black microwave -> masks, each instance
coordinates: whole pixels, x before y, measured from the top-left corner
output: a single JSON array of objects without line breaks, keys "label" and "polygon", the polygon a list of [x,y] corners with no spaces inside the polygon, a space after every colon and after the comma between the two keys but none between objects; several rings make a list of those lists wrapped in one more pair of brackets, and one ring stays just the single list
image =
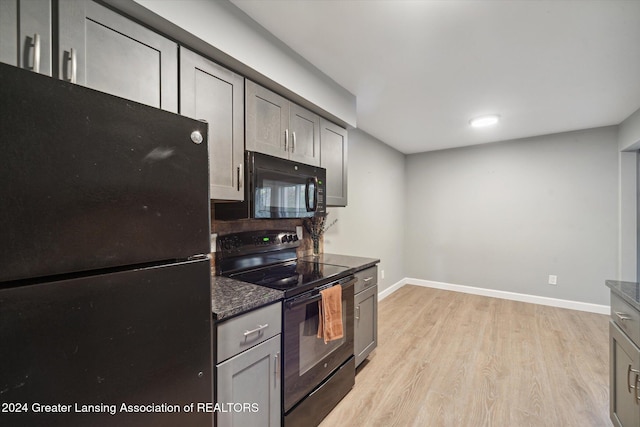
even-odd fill
[{"label": "black microwave", "polygon": [[326,212],[325,189],[326,172],[324,168],[307,165],[255,152],[246,151],[245,156],[245,167],[244,180],[245,196],[243,202],[215,203],[214,208],[214,217],[218,220],[229,220],[249,218],[256,219],[271,219],[302,218],[318,216],[324,216]]}]

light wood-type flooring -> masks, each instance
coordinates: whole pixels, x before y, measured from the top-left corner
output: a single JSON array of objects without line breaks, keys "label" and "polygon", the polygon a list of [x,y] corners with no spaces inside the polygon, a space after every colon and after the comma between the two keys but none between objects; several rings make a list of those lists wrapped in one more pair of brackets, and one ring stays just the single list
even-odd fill
[{"label": "light wood-type flooring", "polygon": [[407,285],[379,303],[379,346],[359,368],[354,388],[322,422],[321,427],[350,426],[494,426],[498,427],[549,426],[569,427],[612,426],[609,417],[609,384],[608,316],[545,306]]}]

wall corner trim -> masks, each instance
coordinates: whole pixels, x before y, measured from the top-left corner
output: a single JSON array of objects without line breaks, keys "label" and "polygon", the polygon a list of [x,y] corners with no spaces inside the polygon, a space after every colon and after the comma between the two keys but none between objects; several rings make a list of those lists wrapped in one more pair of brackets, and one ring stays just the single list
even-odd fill
[{"label": "wall corner trim", "polygon": [[405,278],[379,293],[378,300],[380,301],[407,284],[478,295],[510,300],[556,307],[607,315],[610,314],[610,306],[567,300],[497,290],[432,281],[420,279],[409,278]]}]

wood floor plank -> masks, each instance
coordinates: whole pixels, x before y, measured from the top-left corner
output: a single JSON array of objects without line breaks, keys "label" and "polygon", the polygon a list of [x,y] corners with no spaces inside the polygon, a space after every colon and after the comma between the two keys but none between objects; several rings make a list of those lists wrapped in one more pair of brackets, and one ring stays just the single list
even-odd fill
[{"label": "wood floor plank", "polygon": [[383,300],[379,307],[379,346],[358,370],[355,387],[322,422],[321,427],[346,426],[519,426],[611,427],[608,410],[608,316],[407,285]]}]

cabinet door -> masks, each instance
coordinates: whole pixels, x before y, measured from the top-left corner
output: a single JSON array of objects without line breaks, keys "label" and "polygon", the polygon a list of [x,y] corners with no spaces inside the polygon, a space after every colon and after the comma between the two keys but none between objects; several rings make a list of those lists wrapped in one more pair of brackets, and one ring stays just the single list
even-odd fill
[{"label": "cabinet door", "polygon": [[281,381],[280,334],[222,363],[217,366],[217,402],[221,405],[232,403],[240,403],[257,404],[241,411],[223,411],[217,412],[217,427],[273,427],[280,426],[281,410]]},{"label": "cabinet door", "polygon": [[289,125],[290,103],[284,98],[246,79],[246,149],[282,158],[288,158],[289,143],[290,137],[288,129]]},{"label": "cabinet door", "polygon": [[314,166],[320,166],[320,137],[319,133],[320,125],[320,120],[319,116],[291,102],[290,107],[290,148],[290,159],[298,162]]},{"label": "cabinet door", "polygon": [[177,44],[107,8],[90,0],[67,0],[59,2],[59,74],[62,79],[138,102],[177,113],[178,100],[177,98],[178,80]]},{"label": "cabinet door", "polygon": [[639,372],[640,368],[640,350],[630,340],[614,323],[610,321],[610,417],[615,426],[622,427],[636,426],[640,425],[640,390],[636,389],[640,386]]},{"label": "cabinet door", "polygon": [[320,149],[321,151],[321,167],[326,169],[326,201],[327,206],[341,206],[343,207],[347,205],[347,153],[348,147],[347,130],[336,125],[324,119],[321,119]]},{"label": "cabinet door", "polygon": [[366,359],[367,355],[377,346],[377,285],[363,291],[355,295],[354,299],[355,309],[354,319],[355,325],[354,332],[355,342],[354,346],[355,362],[357,366]]},{"label": "cabinet door", "polygon": [[16,66],[51,76],[51,0],[1,0],[0,5],[0,62]]},{"label": "cabinet door", "polygon": [[244,201],[243,173],[244,149],[244,78],[184,48],[180,48],[180,114],[207,122],[209,126],[209,155],[210,195],[211,199]]}]

